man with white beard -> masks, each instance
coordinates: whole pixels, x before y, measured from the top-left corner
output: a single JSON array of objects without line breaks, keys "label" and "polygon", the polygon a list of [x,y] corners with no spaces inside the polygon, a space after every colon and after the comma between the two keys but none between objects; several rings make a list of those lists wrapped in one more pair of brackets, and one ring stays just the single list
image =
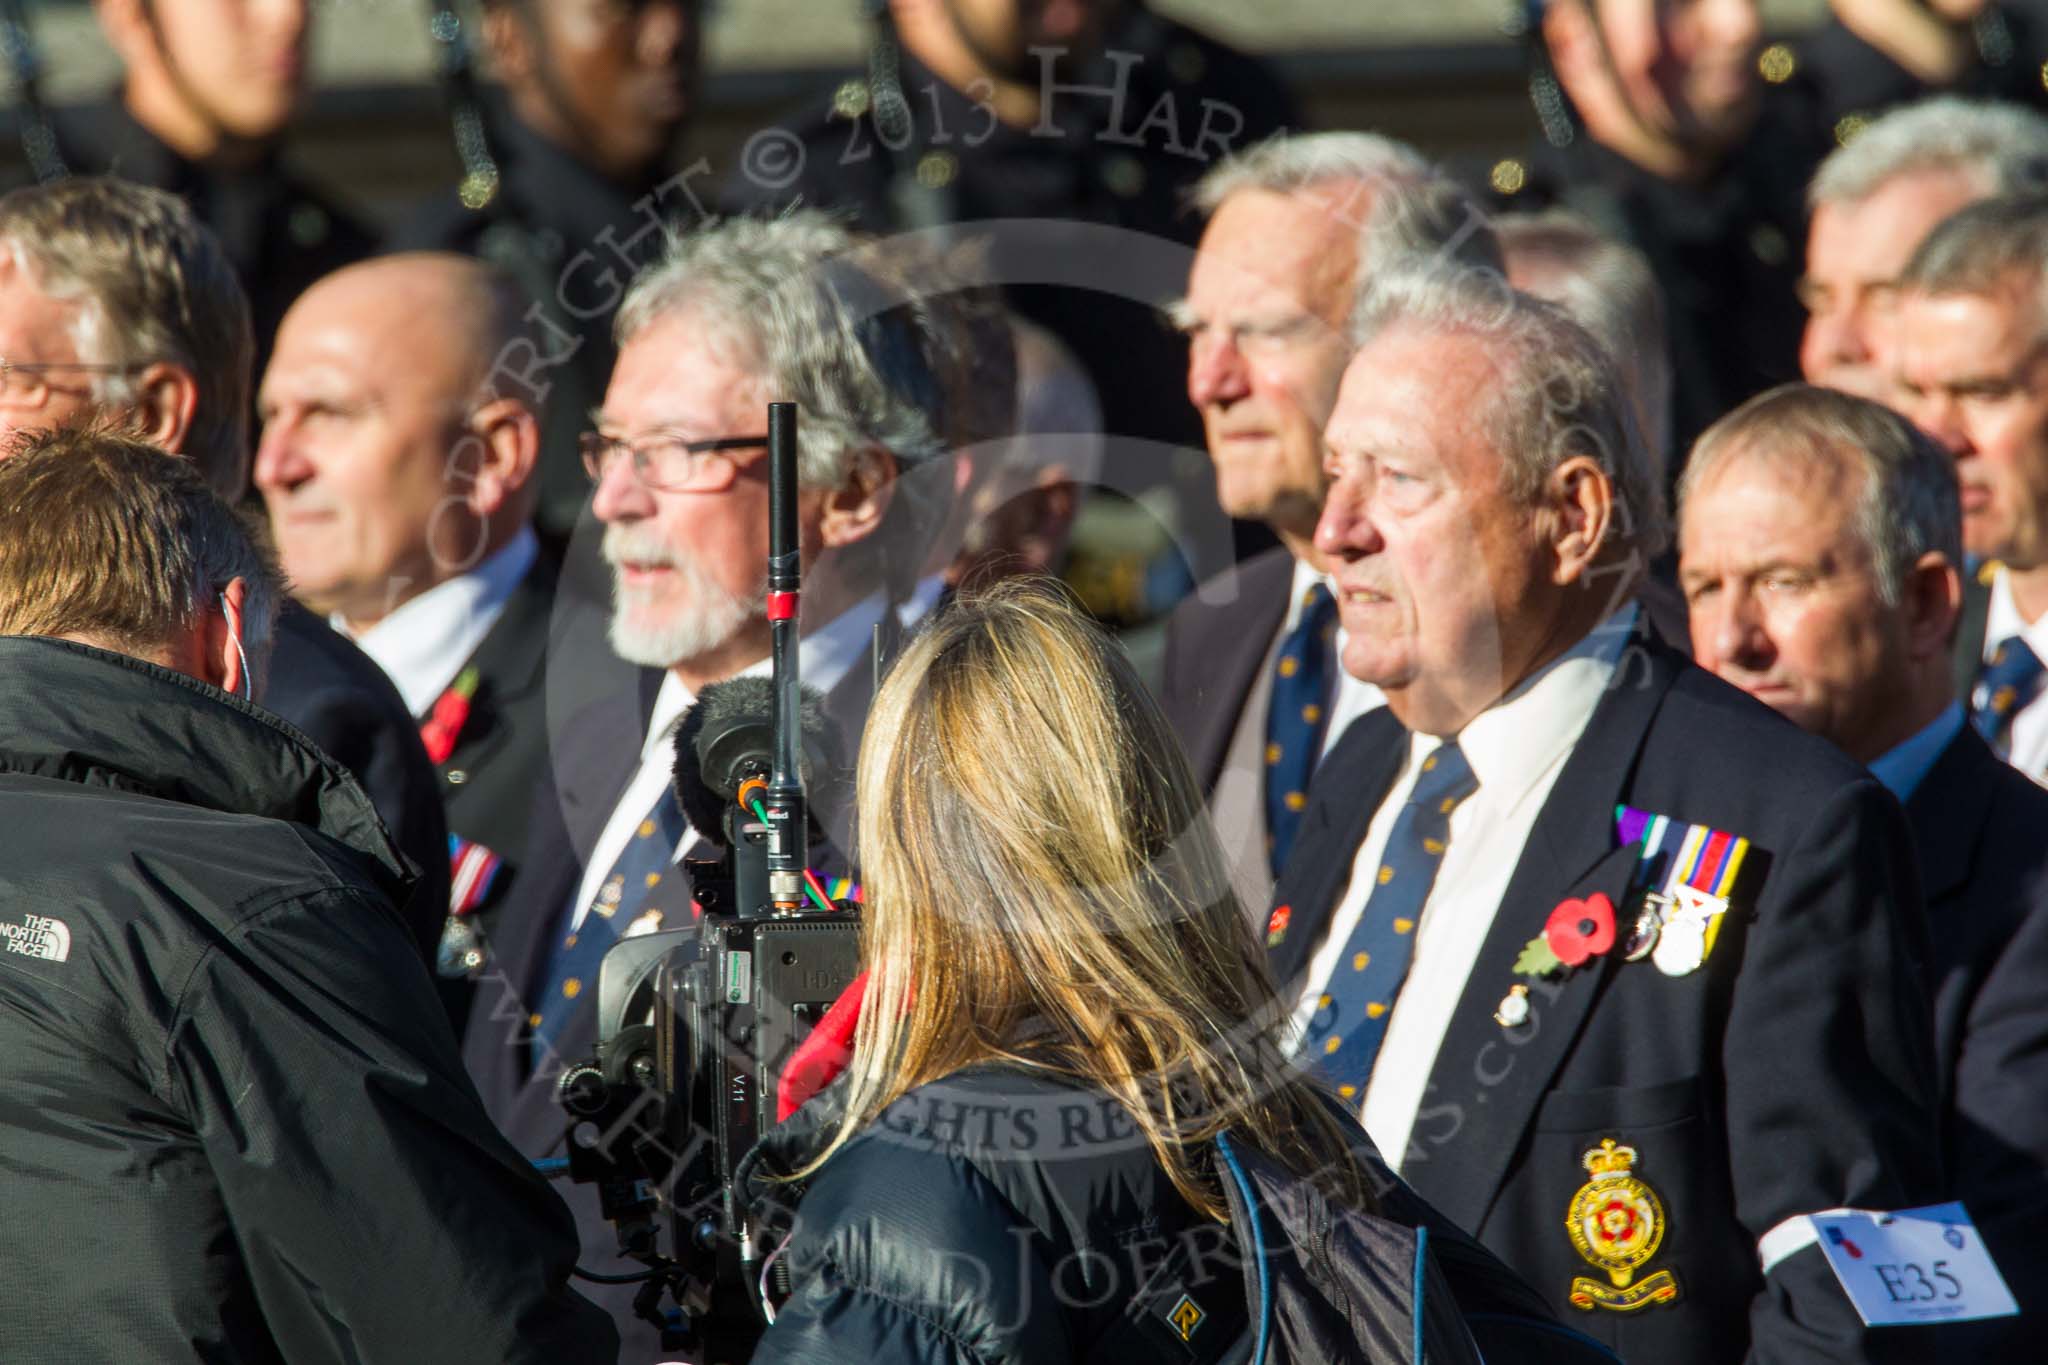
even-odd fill
[{"label": "man with white beard", "polygon": [[[819,214],[799,213],[771,222],[734,219],[679,238],[635,280],[618,313],[619,360],[582,452],[615,588],[609,638],[618,655],[645,668],[638,707],[595,706],[568,722],[554,744],[554,789],[539,792],[528,835],[531,875],[512,889],[468,1026],[464,1056],[493,1117],[528,1156],[558,1155],[570,1121],[555,1099],[560,1072],[593,1051],[597,970],[605,950],[623,936],[691,924],[691,891],[677,856],[715,831],[690,831],[670,792],[674,727],[707,684],[769,670],[770,630],[763,611],[770,520],[765,416],[769,401],[795,401],[799,410],[799,526],[805,560],[800,667],[805,684],[823,692],[850,754],[871,692],[875,641],[893,641],[894,605],[910,588],[944,508],[945,477],[896,477],[940,454],[940,383],[954,344],[931,308],[890,303],[909,298],[905,273]],[[630,1272],[588,1186],[565,1190],[583,1233],[583,1267],[600,1272]],[[619,1323],[627,1365],[659,1358],[654,1331],[630,1310],[638,1285],[590,1287]]]}]

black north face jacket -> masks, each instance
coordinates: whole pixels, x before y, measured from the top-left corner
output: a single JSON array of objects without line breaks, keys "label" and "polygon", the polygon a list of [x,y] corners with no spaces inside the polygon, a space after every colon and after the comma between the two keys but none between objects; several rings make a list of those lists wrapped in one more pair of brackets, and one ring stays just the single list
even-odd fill
[{"label": "black north face jacket", "polygon": [[9,1362],[609,1362],[617,1349],[611,1323],[565,1287],[576,1244],[565,1209],[491,1126],[467,1080],[422,961],[392,903],[404,890],[398,855],[363,793],[337,765],[268,713],[180,675],[103,650],[47,639],[0,638],[0,1286],[0,1359]]}]

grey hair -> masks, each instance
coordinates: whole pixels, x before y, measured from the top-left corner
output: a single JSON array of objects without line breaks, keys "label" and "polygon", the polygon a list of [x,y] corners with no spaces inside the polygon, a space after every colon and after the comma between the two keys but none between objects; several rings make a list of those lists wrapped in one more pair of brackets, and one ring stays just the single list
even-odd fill
[{"label": "grey hair", "polygon": [[[937,336],[933,311],[920,297],[916,269],[893,270],[869,242],[824,213],[802,209],[774,219],[732,218],[670,236],[662,254],[635,277],[616,314],[615,337],[621,349],[656,321],[685,312],[696,318],[758,375],[772,398],[799,405],[799,484],[828,491],[844,486],[858,450],[877,445],[895,457],[900,474],[942,455],[947,415],[940,359],[949,340]],[[907,532],[910,525],[934,525],[945,513],[942,479],[898,479],[891,521]]]},{"label": "grey hair", "polygon": [[1900,293],[1989,295],[2017,281],[2032,292],[2035,312],[2033,336],[2048,339],[2048,194],[2034,193],[1981,200],[1960,210],[1940,224],[1921,242],[1898,279]]},{"label": "grey hair", "polygon": [[1248,189],[1288,195],[1331,182],[1353,180],[1422,180],[1434,174],[1431,162],[1410,144],[1379,134],[1360,131],[1301,134],[1279,133],[1224,158],[1203,175],[1192,190],[1193,203],[1206,213],[1213,213],[1228,196]]},{"label": "grey hair", "polygon": [[1672,378],[1664,301],[1645,253],[1598,230],[1591,222],[1566,210],[1554,209],[1541,212],[1498,216],[1493,225],[1518,288],[1559,305],[1607,347],[1634,389],[1638,416],[1659,483],[1669,457]]},{"label": "grey hair", "polygon": [[[0,197],[0,242],[46,294],[81,304],[74,337],[82,361],[139,368],[156,362],[175,364],[194,376],[200,394],[182,452],[196,463],[213,489],[232,504],[247,490],[254,347],[249,301],[220,242],[179,196],[107,176],[84,176],[21,188]],[[129,375],[93,375],[93,398],[104,410],[132,406],[137,394]]]},{"label": "grey hair", "polygon": [[1822,161],[1808,188],[1809,204],[1852,203],[1869,197],[1894,178],[1915,173],[1956,172],[1973,181],[1981,195],[2008,194],[2048,187],[2048,116],[2010,104],[1940,94],[1887,112]]},{"label": "grey hair", "polygon": [[1362,296],[1351,322],[1351,338],[1358,347],[1398,328],[1474,337],[1501,361],[1505,382],[1488,394],[1458,398],[1485,404],[1483,421],[1504,461],[1508,495],[1533,505],[1552,473],[1571,457],[1584,455],[1597,461],[1613,482],[1618,511],[1614,539],[1633,552],[1637,578],[1668,540],[1663,491],[1635,417],[1632,399],[1607,348],[1559,306],[1514,290],[1497,274],[1438,263],[1400,264],[1381,275]]},{"label": "grey hair", "polygon": [[1226,158],[1207,172],[1192,190],[1192,202],[1210,215],[1231,195],[1248,190],[1290,195],[1317,188],[1355,185],[1354,195],[1371,194],[1359,229],[1357,279],[1363,281],[1395,261],[1412,256],[1439,256],[1470,266],[1502,269],[1500,248],[1477,201],[1414,147],[1383,135],[1368,132],[1280,133]]},{"label": "grey hair", "polygon": [[1894,410],[1866,399],[1826,388],[1793,382],[1760,394],[1714,423],[1695,443],[1679,485],[1680,510],[1725,467],[1744,456],[1759,456],[1775,469],[1800,467],[1837,481],[1841,461],[1863,471],[1851,525],[1872,557],[1880,599],[1887,605],[1898,605],[1913,566],[1928,551],[1940,552],[1959,569],[1963,566],[1961,518],[1957,480],[1952,460],[1938,444]]}]

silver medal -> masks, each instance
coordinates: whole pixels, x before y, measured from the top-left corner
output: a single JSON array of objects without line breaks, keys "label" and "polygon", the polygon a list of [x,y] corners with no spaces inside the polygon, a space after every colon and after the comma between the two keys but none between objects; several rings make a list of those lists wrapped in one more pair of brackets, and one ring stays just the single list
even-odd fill
[{"label": "silver medal", "polygon": [[1677,977],[1686,975],[1700,968],[1705,956],[1705,920],[1695,916],[1681,914],[1664,925],[1652,952],[1652,959],[1657,968],[1667,976]]},{"label": "silver medal", "polygon": [[446,919],[436,955],[436,971],[440,977],[452,979],[474,979],[480,975],[485,962],[483,938],[467,916],[450,915]]}]

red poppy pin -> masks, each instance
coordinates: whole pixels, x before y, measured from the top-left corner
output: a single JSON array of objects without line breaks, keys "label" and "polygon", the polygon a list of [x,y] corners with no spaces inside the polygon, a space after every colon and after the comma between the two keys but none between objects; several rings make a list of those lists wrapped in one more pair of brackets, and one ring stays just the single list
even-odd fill
[{"label": "red poppy pin", "polygon": [[453,752],[469,716],[473,699],[480,681],[479,669],[472,666],[464,669],[449,688],[436,700],[428,718],[421,726],[421,737],[431,762],[437,766],[445,762]]},{"label": "red poppy pin", "polygon": [[1557,905],[1549,916],[1543,934],[1528,941],[1514,964],[1514,972],[1527,976],[1549,976],[1561,970],[1576,967],[1611,950],[1616,942],[1616,920],[1613,902],[1602,892],[1583,899],[1570,898]]},{"label": "red poppy pin", "polygon": [[1269,918],[1267,929],[1267,944],[1269,948],[1278,945],[1285,936],[1291,917],[1291,908],[1284,904],[1275,908]]}]

